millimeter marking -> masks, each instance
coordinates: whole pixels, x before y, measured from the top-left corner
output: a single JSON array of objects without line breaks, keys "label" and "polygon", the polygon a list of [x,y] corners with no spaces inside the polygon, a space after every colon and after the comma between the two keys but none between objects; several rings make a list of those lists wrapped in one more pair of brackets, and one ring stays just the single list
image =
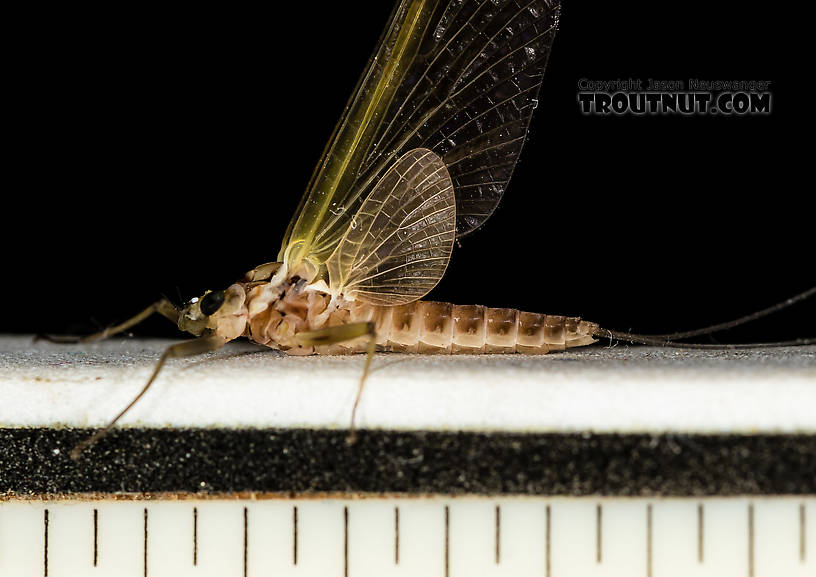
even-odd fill
[{"label": "millimeter marking", "polygon": [[399,507],[395,506],[394,510],[395,526],[395,556],[394,561],[395,565],[399,564]]},{"label": "millimeter marking", "polygon": [[748,573],[749,577],[754,577],[754,508],[753,503],[750,503],[748,507]]},{"label": "millimeter marking", "polygon": [[293,565],[297,566],[298,556],[298,507],[293,505]]},{"label": "millimeter marking", "polygon": [[646,558],[647,568],[647,577],[652,577],[653,546],[652,531],[652,518],[653,512],[651,502],[647,506],[647,549],[646,553],[647,559]]},{"label": "millimeter marking", "polygon": [[193,565],[197,567],[197,522],[198,516],[197,509],[195,506],[193,509]]},{"label": "millimeter marking", "polygon": [[545,547],[545,557],[546,577],[551,577],[551,535],[550,537],[551,529],[551,509],[549,503],[546,508]]},{"label": "millimeter marking", "polygon": [[450,519],[449,507],[450,506],[446,505],[444,511],[444,573],[445,577],[449,577],[449,539],[450,529],[449,531]]},{"label": "millimeter marking", "polygon": [[499,565],[500,561],[500,545],[501,541],[500,530],[501,523],[500,519],[501,515],[501,510],[499,505],[495,505],[495,564]]},{"label": "millimeter marking", "polygon": [[602,561],[602,505],[597,503],[596,512],[596,563],[600,564]]},{"label": "millimeter marking", "polygon": [[95,508],[93,511],[93,566],[96,568],[98,559],[98,510]]},{"label": "millimeter marking", "polygon": [[44,577],[48,577],[48,539],[49,517],[49,510],[45,508],[43,518],[44,530],[43,528],[44,533],[43,562],[43,573]]},{"label": "millimeter marking", "polygon": [[348,507],[344,505],[344,577],[348,577],[349,573],[349,537],[348,526],[349,518]]},{"label": "millimeter marking", "polygon": [[248,567],[248,510],[245,506],[243,509],[243,576],[247,577]]},{"label": "millimeter marking", "polygon": [[697,541],[698,557],[698,563],[702,564],[704,561],[704,505],[700,502],[697,507],[697,523],[698,537]]},{"label": "millimeter marking", "polygon": [[144,507],[143,514],[143,573],[144,577],[147,577],[148,573],[148,509]]},{"label": "millimeter marking", "polygon": [[800,562],[804,563],[806,559],[806,516],[805,505],[803,502],[799,507],[799,518],[800,524],[799,531],[800,543],[799,543]]}]

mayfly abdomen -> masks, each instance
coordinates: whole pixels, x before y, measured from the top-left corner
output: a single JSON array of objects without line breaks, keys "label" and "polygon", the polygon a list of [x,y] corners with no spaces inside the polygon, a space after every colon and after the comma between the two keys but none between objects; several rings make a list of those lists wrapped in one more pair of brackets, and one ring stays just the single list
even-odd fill
[{"label": "mayfly abdomen", "polygon": [[[395,352],[434,354],[480,354],[505,353],[541,354],[594,343],[593,334],[598,326],[577,318],[526,312],[505,308],[493,308],[477,305],[459,305],[430,301],[416,301],[409,304],[391,307],[356,304],[351,307],[351,322],[370,321],[375,323],[377,344],[383,349]],[[363,342],[329,347],[318,347],[316,353],[331,354],[364,351]]]}]

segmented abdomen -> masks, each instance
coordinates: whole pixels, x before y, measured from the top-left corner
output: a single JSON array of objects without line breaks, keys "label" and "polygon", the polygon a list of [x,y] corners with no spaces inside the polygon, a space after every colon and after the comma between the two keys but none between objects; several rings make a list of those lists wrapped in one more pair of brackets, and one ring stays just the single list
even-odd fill
[{"label": "segmented abdomen", "polygon": [[377,344],[396,352],[407,352],[453,354],[505,353],[541,354],[594,343],[593,334],[598,325],[577,318],[533,313],[504,308],[490,308],[478,305],[464,305],[427,301],[419,301],[394,308],[355,304],[350,311],[351,322],[372,320],[376,324]]}]

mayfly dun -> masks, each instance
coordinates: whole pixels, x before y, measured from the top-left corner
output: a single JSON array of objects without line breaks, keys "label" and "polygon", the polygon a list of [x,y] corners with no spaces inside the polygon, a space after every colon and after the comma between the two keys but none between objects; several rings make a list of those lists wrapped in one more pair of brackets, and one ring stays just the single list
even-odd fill
[{"label": "mayfly dun", "polygon": [[351,436],[354,430],[354,416],[374,351],[459,354],[504,353],[542,354],[587,345],[606,337],[649,343],[657,340],[605,330],[578,318],[420,300],[432,290],[446,271],[455,241],[482,226],[495,209],[507,187],[526,137],[559,20],[559,2],[548,0],[401,0],[394,10],[379,43],[340,120],[287,229],[275,261],[258,266],[224,290],[208,291],[179,308],[163,298],[126,322],[81,340],[94,341],[123,331],[157,312],[197,338],[168,347],[141,391],[114,419],[72,451],[75,458],[107,431],[147,392],[167,359],[195,355],[216,350],[238,337],[295,355],[363,353],[367,354],[351,417]]}]

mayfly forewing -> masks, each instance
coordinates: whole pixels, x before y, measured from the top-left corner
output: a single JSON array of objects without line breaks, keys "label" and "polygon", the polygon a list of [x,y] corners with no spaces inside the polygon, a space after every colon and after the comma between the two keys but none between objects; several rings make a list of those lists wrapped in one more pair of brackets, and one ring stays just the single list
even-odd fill
[{"label": "mayfly forewing", "polygon": [[[316,262],[324,262],[343,233],[350,217],[359,205],[359,199],[364,192],[355,186],[356,177],[372,145],[377,126],[390,104],[396,90],[405,80],[407,69],[416,55],[420,40],[424,37],[430,24],[435,2],[424,0],[402,0],[396,8],[376,50],[356,89],[312,178],[299,210],[288,230],[278,258],[293,267],[302,259],[307,257]],[[317,234],[334,238],[333,242],[318,247],[313,244]]]},{"label": "mayfly forewing", "polygon": [[279,258],[294,266],[303,257],[322,264],[332,254],[357,210],[392,164],[410,149],[428,148],[444,159],[454,186],[457,206],[457,235],[461,236],[481,225],[495,209],[508,183],[523,144],[558,23],[559,3],[545,0],[402,0],[395,10],[371,62],[361,80],[316,172],[285,238]]},{"label": "mayfly forewing", "polygon": [[375,305],[398,305],[413,302],[428,293],[442,277],[449,261],[455,237],[456,208],[451,180],[442,158],[428,149],[415,149],[404,154],[383,176],[352,219],[336,250],[326,262],[332,291],[357,301]]},{"label": "mayfly forewing", "polygon": [[389,113],[366,165],[368,174],[380,174],[383,158],[417,147],[429,148],[443,158],[451,176],[457,201],[457,236],[462,236],[482,225],[494,210],[507,186],[526,137],[559,19],[559,3],[547,0],[450,2],[441,15],[422,62],[416,64],[418,81],[399,87]]}]

